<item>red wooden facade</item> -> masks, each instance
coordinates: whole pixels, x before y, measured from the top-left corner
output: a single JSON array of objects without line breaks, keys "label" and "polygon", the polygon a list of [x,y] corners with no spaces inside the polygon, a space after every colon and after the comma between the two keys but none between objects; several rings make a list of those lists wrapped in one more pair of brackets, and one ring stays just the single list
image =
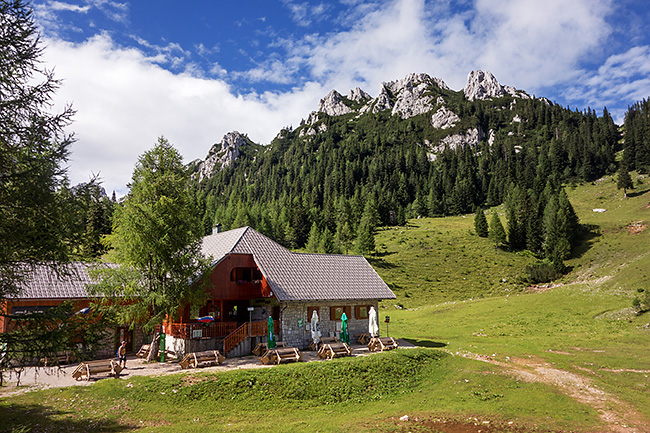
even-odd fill
[{"label": "red wooden facade", "polygon": [[[168,321],[165,325],[165,332],[177,338],[192,338],[193,331],[201,329],[202,337],[224,337],[230,334],[242,324],[247,323],[250,319],[248,307],[255,305],[258,310],[265,305],[266,316],[272,316],[276,322],[279,318],[279,307],[267,282],[250,254],[229,254],[211,270],[206,288],[207,300],[205,305],[199,309],[193,311],[189,305],[182,309],[176,321]],[[205,324],[199,323],[196,318],[210,316],[214,317],[214,322]]]}]

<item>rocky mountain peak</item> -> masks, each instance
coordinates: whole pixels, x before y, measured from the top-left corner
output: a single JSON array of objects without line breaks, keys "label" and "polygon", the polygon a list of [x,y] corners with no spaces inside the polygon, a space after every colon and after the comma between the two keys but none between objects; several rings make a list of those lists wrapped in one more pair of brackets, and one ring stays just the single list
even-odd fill
[{"label": "rocky mountain peak", "polygon": [[506,95],[510,95],[514,97],[530,98],[524,91],[517,91],[513,86],[505,86],[499,83],[495,76],[489,71],[476,70],[469,73],[466,85],[463,91],[467,99],[471,101],[478,100],[483,100],[502,97]]},{"label": "rocky mountain peak", "polygon": [[369,100],[373,98],[367,93],[358,87],[354,88],[356,89],[351,89],[347,97],[350,100],[360,103],[367,102],[365,101]]},{"label": "rocky mountain peak", "polygon": [[442,89],[449,89],[442,79],[430,77],[427,73],[412,73],[400,80],[382,83],[379,95],[373,100],[368,103],[362,110],[363,113],[370,110],[374,113],[386,110],[391,110],[392,115],[399,115],[403,120],[429,111],[433,109],[436,103],[431,95],[425,95],[432,85],[436,85]]},{"label": "rocky mountain peak", "polygon": [[346,114],[352,111],[348,106],[344,104],[343,100],[343,96],[336,90],[332,90],[326,97],[320,100],[318,108],[318,112],[323,112],[331,116],[337,116]]},{"label": "rocky mountain peak", "polygon": [[199,182],[206,178],[211,176],[214,171],[232,164],[240,156],[240,147],[247,143],[243,135],[236,131],[232,131],[224,135],[220,143],[215,143],[211,148],[204,162],[198,162],[197,174]]}]

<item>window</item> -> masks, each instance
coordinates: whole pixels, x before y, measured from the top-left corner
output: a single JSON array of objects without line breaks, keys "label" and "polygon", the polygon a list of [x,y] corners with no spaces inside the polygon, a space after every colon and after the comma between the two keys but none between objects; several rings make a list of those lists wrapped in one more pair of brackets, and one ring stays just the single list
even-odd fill
[{"label": "window", "polygon": [[349,306],[334,306],[330,307],[330,320],[335,321],[340,321],[344,311],[348,319],[351,319],[351,307]]},{"label": "window", "polygon": [[358,319],[368,319],[368,314],[370,309],[370,305],[359,305],[355,306],[355,318]]},{"label": "window", "polygon": [[262,275],[260,271],[256,268],[234,268],[231,270],[230,277],[231,281],[235,281],[238,283],[244,283],[248,282],[259,283],[262,279]]}]

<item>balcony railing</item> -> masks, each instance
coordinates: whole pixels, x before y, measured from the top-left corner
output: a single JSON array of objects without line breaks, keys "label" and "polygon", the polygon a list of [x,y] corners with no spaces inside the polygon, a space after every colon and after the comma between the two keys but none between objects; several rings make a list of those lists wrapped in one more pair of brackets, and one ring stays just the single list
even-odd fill
[{"label": "balcony railing", "polygon": [[225,337],[233,332],[237,327],[237,323],[233,322],[213,322],[208,324],[200,323],[172,323],[166,331],[168,335],[170,335],[176,338],[188,339],[195,338],[220,338]]}]

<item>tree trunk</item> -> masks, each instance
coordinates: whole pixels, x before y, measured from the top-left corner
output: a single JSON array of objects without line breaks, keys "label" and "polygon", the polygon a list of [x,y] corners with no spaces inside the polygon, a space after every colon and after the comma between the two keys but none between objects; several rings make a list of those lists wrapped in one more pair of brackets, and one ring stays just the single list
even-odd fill
[{"label": "tree trunk", "polygon": [[159,338],[160,336],[159,332],[156,331],[153,336],[152,341],[150,345],[150,349],[146,361],[150,362],[156,359],[158,355]]}]

